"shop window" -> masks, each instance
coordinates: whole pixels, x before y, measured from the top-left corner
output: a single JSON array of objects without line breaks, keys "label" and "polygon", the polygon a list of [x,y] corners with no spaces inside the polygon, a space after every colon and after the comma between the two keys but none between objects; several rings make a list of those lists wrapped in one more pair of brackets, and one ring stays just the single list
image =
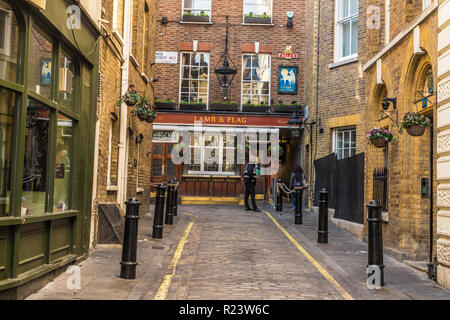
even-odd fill
[{"label": "shop window", "polygon": [[37,25],[33,24],[31,29],[29,61],[29,85],[31,90],[45,97],[50,99],[52,94],[51,90],[53,81],[52,69],[53,63],[52,59],[53,55],[53,46],[52,39],[43,32]]},{"label": "shop window", "polygon": [[201,21],[205,22],[210,21],[211,13],[211,0],[183,0],[183,21]]},{"label": "shop window", "polygon": [[75,66],[72,60],[63,50],[59,58],[59,67],[58,98],[58,102],[64,107],[69,109],[73,109],[74,100],[73,102],[75,87]]},{"label": "shop window", "polygon": [[16,82],[17,72],[18,51],[19,43],[19,31],[16,17],[10,6],[3,1],[0,1],[0,78],[11,81]]},{"label": "shop window", "polygon": [[336,129],[333,135],[333,152],[335,153],[338,160],[353,156],[356,154],[356,130],[355,126],[350,128]]},{"label": "shop window", "polygon": [[[190,137],[190,143],[191,163],[186,165],[185,166],[185,173],[190,174],[213,174],[234,175],[238,168],[236,164],[236,137],[232,135],[228,136],[224,134],[214,133],[196,134],[192,133]],[[232,139],[228,142],[227,144],[227,139]]]},{"label": "shop window", "polygon": [[46,202],[46,195],[48,183],[47,178],[47,172],[49,151],[48,147],[51,111],[48,107],[34,100],[28,100],[26,125],[25,148],[23,184],[22,199],[22,215],[42,214],[47,211]]},{"label": "shop window", "polygon": [[113,21],[113,30],[120,34],[120,36],[123,40],[124,30],[124,20],[125,4],[125,0],[114,0]]},{"label": "shop window", "polygon": [[242,104],[250,103],[255,104],[269,104],[270,98],[271,65],[271,57],[267,54],[243,54],[242,89],[242,98],[241,100]]},{"label": "shop window", "polygon": [[244,0],[244,22],[251,23],[271,23],[272,19],[271,20],[272,12],[272,0]]},{"label": "shop window", "polygon": [[0,88],[0,112],[2,116],[0,118],[0,217],[10,215],[10,206],[11,174],[13,140],[14,109],[15,111],[16,95],[11,91]]},{"label": "shop window", "polygon": [[210,57],[209,53],[182,53],[181,74],[180,97],[180,102],[197,103],[208,103],[209,76],[209,69]]},{"label": "shop window", "polygon": [[54,211],[61,211],[68,210],[70,207],[72,191],[71,190],[72,157],[73,135],[73,121],[59,113],[57,121],[56,147],[55,168],[54,197]]},{"label": "shop window", "polygon": [[357,56],[358,48],[358,0],[336,0],[336,13],[335,36],[335,60],[338,61],[353,58]]}]

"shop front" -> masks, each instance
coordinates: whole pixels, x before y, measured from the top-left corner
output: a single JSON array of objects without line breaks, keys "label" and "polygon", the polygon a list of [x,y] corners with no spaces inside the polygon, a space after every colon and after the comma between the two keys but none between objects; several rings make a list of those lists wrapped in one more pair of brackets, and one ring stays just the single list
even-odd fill
[{"label": "shop front", "polygon": [[[180,193],[184,204],[233,203],[239,203],[244,193],[243,173],[246,163],[251,159],[259,163],[260,173],[257,180],[256,191],[258,199],[268,200],[271,194],[271,188],[281,172],[289,171],[292,166],[291,162],[297,159],[292,153],[291,144],[298,144],[300,140],[292,137],[288,127],[289,115],[232,113],[219,113],[203,112],[195,113],[159,112],[154,124],[153,142],[152,183],[164,182],[176,177],[180,183]],[[276,161],[272,154],[277,154]]]},{"label": "shop front", "polygon": [[44,281],[45,276],[67,264],[74,262],[86,256],[88,252],[89,222],[92,180],[93,147],[93,125],[95,120],[97,59],[98,53],[96,42],[99,34],[95,26],[81,13],[79,29],[68,29],[68,17],[56,13],[67,12],[67,2],[62,0],[53,0],[50,5],[37,8],[32,1],[0,1],[0,254],[0,298],[20,299],[27,295],[27,290],[22,285]]}]

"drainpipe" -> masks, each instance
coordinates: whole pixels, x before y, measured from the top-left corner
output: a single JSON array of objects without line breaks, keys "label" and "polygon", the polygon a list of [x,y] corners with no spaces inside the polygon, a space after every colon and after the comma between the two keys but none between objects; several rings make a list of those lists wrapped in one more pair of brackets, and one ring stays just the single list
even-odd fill
[{"label": "drainpipe", "polygon": [[433,200],[434,192],[433,194],[434,173],[433,168],[434,160],[433,156],[434,142],[434,135],[433,124],[430,128],[430,187],[429,185],[430,191],[430,202],[429,225],[429,256],[428,271],[428,275],[429,279],[435,279],[436,277],[434,270],[433,255],[433,244],[434,240],[433,236],[433,218],[434,214],[433,209]]},{"label": "drainpipe", "polygon": [[[120,107],[119,137],[118,168],[118,185],[117,202],[124,210],[125,206],[127,182],[127,172],[126,154],[128,150],[126,143],[127,127],[127,114],[128,112],[126,103],[122,103]],[[131,15],[132,7],[132,0],[125,0],[124,15],[124,32],[123,39],[124,41],[123,54],[125,61],[122,66],[121,89],[121,95],[124,95],[128,89],[129,83],[128,79],[129,75],[130,53],[131,33],[132,19]]]}]

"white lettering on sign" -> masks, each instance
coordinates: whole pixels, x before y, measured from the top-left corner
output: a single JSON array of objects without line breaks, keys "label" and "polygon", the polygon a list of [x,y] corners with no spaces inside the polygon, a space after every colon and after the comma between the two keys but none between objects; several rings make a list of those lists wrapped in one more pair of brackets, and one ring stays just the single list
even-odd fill
[{"label": "white lettering on sign", "polygon": [[155,63],[162,64],[177,64],[178,62],[178,53],[176,52],[172,52],[156,51],[155,62]]}]

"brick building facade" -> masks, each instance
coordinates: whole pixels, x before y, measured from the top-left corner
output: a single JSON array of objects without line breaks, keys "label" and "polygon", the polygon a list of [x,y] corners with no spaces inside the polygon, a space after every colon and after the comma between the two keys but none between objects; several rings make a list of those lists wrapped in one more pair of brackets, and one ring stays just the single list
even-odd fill
[{"label": "brick building facade", "polygon": [[[304,83],[309,76],[305,71],[306,38],[306,2],[278,1],[225,1],[219,0],[205,1],[197,7],[191,8],[191,1],[178,0],[176,1],[159,1],[158,6],[158,19],[156,49],[163,56],[169,54],[176,58],[175,63],[157,62],[156,71],[158,79],[155,88],[158,100],[172,100],[175,104],[174,110],[159,110],[155,125],[158,130],[158,135],[165,130],[174,130],[178,123],[187,126],[186,119],[195,112],[197,119],[220,119],[228,115],[234,123],[214,123],[203,121],[204,125],[224,127],[246,130],[250,127],[261,128],[275,128],[285,143],[283,151],[289,161],[285,161],[278,172],[279,176],[288,184],[290,173],[294,164],[299,163],[300,151],[300,138],[290,138],[290,131],[287,124],[294,110],[292,103],[304,105],[305,99]],[[225,178],[220,168],[212,173],[204,170],[189,170],[179,165],[176,170],[172,167],[172,174],[154,175],[154,181],[166,180],[176,175],[178,179],[192,178],[194,172],[204,180],[195,182],[191,193],[188,186],[184,185],[186,191],[191,195],[239,197],[244,188],[236,187],[241,181],[241,173],[239,169],[227,173],[223,185],[215,186],[212,175],[219,179]],[[224,94],[214,72],[215,68],[222,66],[227,26],[227,16],[229,32],[228,54],[237,71],[226,99],[236,104],[234,110],[214,109],[215,102],[224,102]],[[296,89],[287,94],[279,93],[279,83],[282,79],[291,85],[295,78]],[[258,192],[267,199],[270,182],[268,176]],[[185,109],[184,102],[206,104],[195,108],[188,106],[192,110],[180,110],[179,104]],[[159,171],[167,165],[158,159],[152,165]],[[195,59],[200,59],[200,76],[195,75]],[[276,105],[285,105],[287,112],[277,112]],[[288,27],[288,12],[293,12],[292,25]],[[245,106],[248,102],[255,104],[251,109]],[[193,84],[194,78],[199,84]]]},{"label": "brick building facade", "polygon": [[146,96],[149,101],[153,101],[153,91],[152,84],[154,69],[152,65],[154,54],[156,18],[156,1],[151,0],[123,0],[119,1],[102,1],[102,26],[103,38],[100,44],[100,74],[97,119],[97,136],[96,147],[98,159],[96,161],[93,213],[92,219],[91,242],[96,245],[98,234],[99,204],[106,204],[116,205],[123,213],[125,208],[124,202],[131,197],[136,197],[141,203],[141,211],[147,212],[150,201],[150,188],[152,132],[152,124],[145,121],[140,121],[133,113],[133,107],[129,107],[123,102],[119,107],[116,102],[127,91],[130,84],[134,85],[139,95]]}]

